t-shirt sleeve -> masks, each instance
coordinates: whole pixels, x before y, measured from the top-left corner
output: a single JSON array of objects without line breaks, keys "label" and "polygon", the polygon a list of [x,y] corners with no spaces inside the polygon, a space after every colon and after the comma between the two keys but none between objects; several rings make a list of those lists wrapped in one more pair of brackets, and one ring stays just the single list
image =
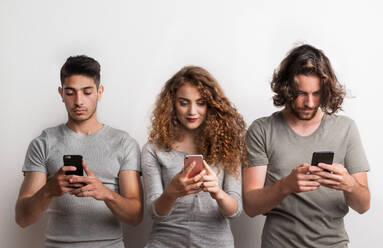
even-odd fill
[{"label": "t-shirt sleeve", "polygon": [[24,163],[22,170],[24,173],[29,171],[36,172],[42,172],[48,174],[46,163],[48,155],[48,140],[47,133],[43,132],[40,136],[34,139],[30,144],[27,151]]},{"label": "t-shirt sleeve", "polygon": [[237,200],[237,211],[233,214],[230,216],[225,216],[228,218],[234,218],[240,215],[243,209],[242,203],[242,199],[241,195],[242,189],[241,170],[239,170],[239,174],[237,177],[228,173],[225,171],[223,186],[223,190],[228,194]]},{"label": "t-shirt sleeve", "polygon": [[141,171],[141,167],[140,163],[141,157],[140,148],[136,140],[130,137],[128,137],[125,141],[123,149],[124,153],[123,160],[120,169],[120,171],[126,170],[130,170]]},{"label": "t-shirt sleeve", "polygon": [[265,140],[266,140],[264,129],[260,120],[255,120],[249,128],[246,135],[247,158],[248,160],[249,166],[255,166],[268,165],[269,162],[268,159],[266,151],[266,144]]},{"label": "t-shirt sleeve", "polygon": [[166,215],[159,215],[156,210],[154,202],[163,192],[164,189],[162,181],[161,170],[161,166],[157,158],[154,145],[150,144],[146,144],[143,148],[142,153],[142,164],[143,182],[145,199],[146,205],[153,219],[163,220],[164,219],[171,214],[172,210]]},{"label": "t-shirt sleeve", "polygon": [[345,166],[349,173],[352,174],[359,172],[367,171],[369,170],[369,166],[367,158],[362,144],[359,132],[356,125],[354,121],[352,121],[349,130],[349,135],[347,144],[347,148],[345,160]]}]

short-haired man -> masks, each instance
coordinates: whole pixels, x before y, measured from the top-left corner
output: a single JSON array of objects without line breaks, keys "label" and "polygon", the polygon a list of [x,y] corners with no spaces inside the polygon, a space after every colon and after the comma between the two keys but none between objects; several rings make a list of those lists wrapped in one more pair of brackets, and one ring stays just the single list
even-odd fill
[{"label": "short-haired man", "polygon": [[[366,173],[369,167],[355,123],[349,117],[334,115],[341,107],[345,94],[335,75],[328,59],[323,52],[309,45],[302,45],[291,50],[274,74],[271,86],[275,94],[273,100],[275,106],[284,106],[283,110],[266,117],[255,120],[250,127],[246,136],[249,166],[243,169],[244,197],[244,210],[250,216],[267,214],[262,237],[262,248],[293,247],[346,247],[349,241],[344,226],[343,218],[350,207],[360,213],[367,211],[371,205]],[[335,153],[333,164],[320,163],[318,167],[310,165],[313,152],[330,151]]]},{"label": "short-haired man", "polygon": [[[45,242],[47,247],[124,247],[120,221],[136,226],[142,219],[142,191],[139,177],[140,165],[140,150],[136,141],[126,133],[103,124],[97,120],[97,104],[100,100],[104,89],[100,82],[100,64],[92,58],[83,56],[69,57],[61,69],[61,86],[59,92],[68,113],[68,119],[67,123],[43,131],[41,135],[33,140],[29,146],[23,168],[25,176],[16,205],[16,221],[20,226],[25,227],[39,220],[46,209],[49,216]],[[86,176],[66,175],[65,172],[77,170],[75,166],[63,166],[63,155],[83,155],[83,166]]]}]

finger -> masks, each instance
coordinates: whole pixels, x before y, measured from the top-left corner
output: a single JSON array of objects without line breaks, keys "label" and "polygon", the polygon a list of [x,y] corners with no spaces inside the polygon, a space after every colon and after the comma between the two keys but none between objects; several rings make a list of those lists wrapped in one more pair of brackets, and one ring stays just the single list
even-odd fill
[{"label": "finger", "polygon": [[334,173],[322,172],[318,172],[317,175],[321,176],[323,178],[331,179],[337,181],[338,181],[342,180],[342,176]]},{"label": "finger", "polygon": [[323,169],[317,166],[310,166],[309,168],[309,172],[312,173],[323,171]]},{"label": "finger", "polygon": [[58,172],[60,174],[65,174],[65,172],[70,171],[75,171],[78,169],[74,166],[62,166]]},{"label": "finger", "polygon": [[207,163],[204,159],[203,161],[203,165],[206,170],[208,175],[213,174],[215,175],[215,173],[212,169]]},{"label": "finger", "polygon": [[319,175],[315,174],[299,174],[298,177],[299,180],[303,180],[307,181],[314,180],[314,181],[320,179],[321,177]]},{"label": "finger", "polygon": [[203,176],[202,180],[203,178],[203,181],[216,181],[216,177],[215,177],[211,175],[207,175]]},{"label": "finger", "polygon": [[212,187],[215,186],[213,187],[218,186],[216,182],[204,182],[203,185],[203,187]]},{"label": "finger", "polygon": [[74,195],[77,197],[89,197],[93,196],[94,192],[95,191],[83,191],[85,192],[81,192],[77,194]]},{"label": "finger", "polygon": [[89,178],[89,176],[94,176],[94,174],[89,168],[84,161],[83,161],[82,165],[84,170]]},{"label": "finger", "polygon": [[206,175],[206,171],[204,168],[201,172],[192,178],[194,182],[197,182],[201,180],[204,175]]},{"label": "finger", "polygon": [[320,187],[302,187],[300,188],[301,192],[313,191],[318,189]]},{"label": "finger", "polygon": [[188,185],[185,187],[185,191],[196,190],[201,188],[202,182],[198,182],[193,184]]},{"label": "finger", "polygon": [[316,181],[299,181],[298,184],[301,188],[302,186],[305,187],[316,187],[320,186],[320,183]]},{"label": "finger", "polygon": [[196,163],[194,160],[186,169],[184,168],[182,172],[182,174],[186,176],[187,178],[188,176],[193,169],[195,167]]},{"label": "finger", "polygon": [[92,182],[91,178],[87,177],[80,176],[76,176],[74,177],[70,177],[69,180],[70,183],[81,183],[90,184]]},{"label": "finger", "polygon": [[85,186],[84,186],[76,189],[71,192],[71,194],[75,195],[80,193],[82,192],[91,191],[92,189],[93,188],[89,185]]},{"label": "finger", "polygon": [[330,185],[340,185],[340,182],[332,180],[326,179],[320,179],[317,181],[321,184]]},{"label": "finger", "polygon": [[304,164],[296,168],[296,169],[299,173],[306,174],[309,172],[310,172],[310,165],[309,165]]}]

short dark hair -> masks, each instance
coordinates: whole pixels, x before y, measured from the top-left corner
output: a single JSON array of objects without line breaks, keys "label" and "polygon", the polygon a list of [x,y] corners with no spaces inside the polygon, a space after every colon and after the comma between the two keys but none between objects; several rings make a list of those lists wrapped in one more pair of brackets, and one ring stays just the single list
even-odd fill
[{"label": "short dark hair", "polygon": [[64,64],[61,69],[60,74],[61,85],[63,86],[65,82],[65,79],[73,75],[82,75],[87,76],[93,78],[94,82],[98,89],[100,82],[100,64],[94,59],[85,55],[80,55],[76,56],[72,56],[68,58]]},{"label": "short dark hair", "polygon": [[332,114],[340,110],[344,98],[346,94],[343,86],[339,83],[329,60],[322,51],[308,44],[305,44],[292,49],[281,63],[278,69],[274,71],[273,78],[271,82],[271,88],[275,94],[273,97],[273,102],[275,106],[284,106],[287,104],[291,104],[297,96],[297,83],[295,79],[297,75],[316,76],[320,77],[321,89],[321,101],[320,106],[323,111],[328,114]]}]

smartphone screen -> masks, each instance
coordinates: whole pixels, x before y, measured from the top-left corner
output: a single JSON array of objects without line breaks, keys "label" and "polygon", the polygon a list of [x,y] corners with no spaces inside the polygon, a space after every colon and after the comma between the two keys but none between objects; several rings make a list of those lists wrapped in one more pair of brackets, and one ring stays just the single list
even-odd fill
[{"label": "smartphone screen", "polygon": [[203,168],[203,155],[198,154],[196,155],[186,155],[184,159],[184,169],[186,169],[188,167],[195,161],[196,165],[195,163],[194,167],[191,172],[190,172],[188,177],[191,178],[195,176],[201,172]]},{"label": "smartphone screen", "polygon": [[82,176],[84,175],[83,171],[82,162],[82,156],[80,155],[65,155],[63,156],[64,166],[74,166],[76,167],[76,171],[68,171],[64,173],[67,175],[75,175]]}]

